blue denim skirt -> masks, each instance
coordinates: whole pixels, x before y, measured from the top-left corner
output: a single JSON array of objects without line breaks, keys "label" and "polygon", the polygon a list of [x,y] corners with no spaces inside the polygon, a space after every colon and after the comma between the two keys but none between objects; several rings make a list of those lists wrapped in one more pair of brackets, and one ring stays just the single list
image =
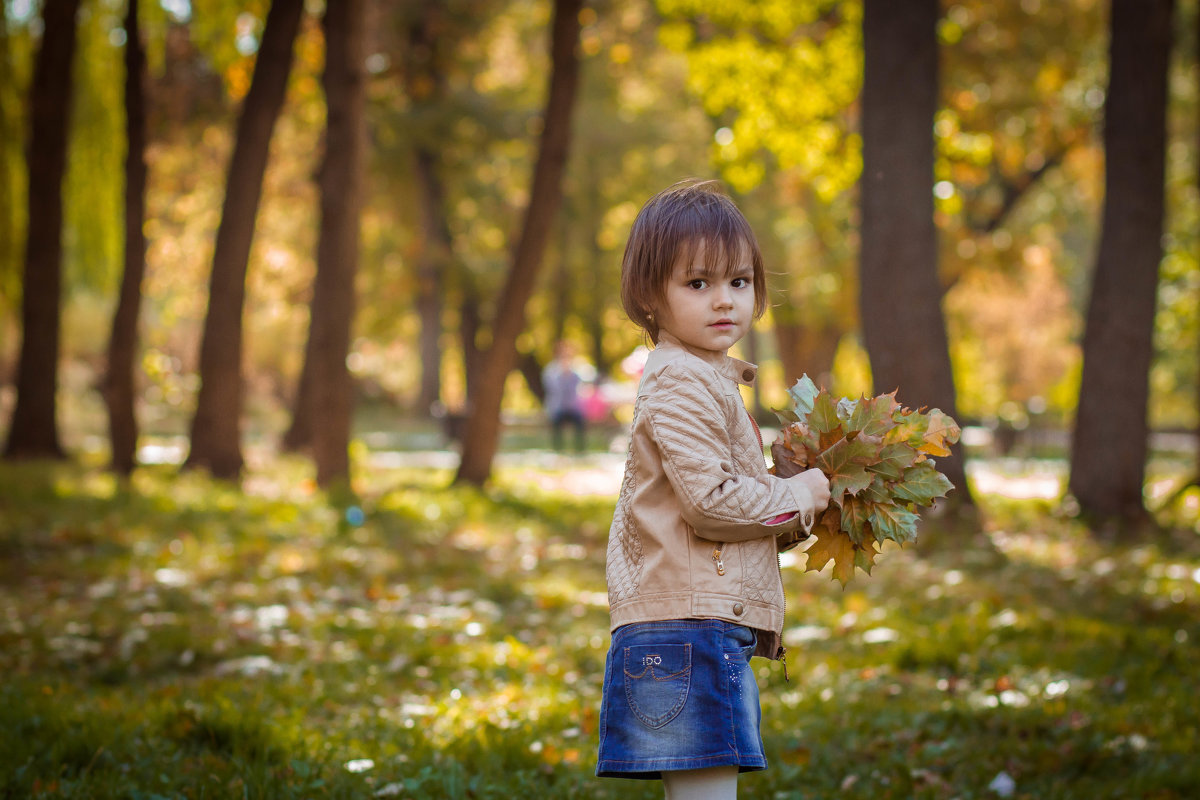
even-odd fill
[{"label": "blue denim skirt", "polygon": [[664,771],[736,765],[741,772],[765,769],[766,763],[760,731],[761,712],[757,684],[749,661],[757,643],[753,629],[726,621],[707,619],[689,619],[629,624],[615,630],[607,657],[599,726],[600,741],[597,776],[654,779]]}]

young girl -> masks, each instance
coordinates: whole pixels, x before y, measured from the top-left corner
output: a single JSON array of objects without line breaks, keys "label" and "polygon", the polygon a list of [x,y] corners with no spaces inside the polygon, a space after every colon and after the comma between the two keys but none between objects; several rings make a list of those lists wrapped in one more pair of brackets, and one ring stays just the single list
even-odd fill
[{"label": "young girl", "polygon": [[628,315],[655,343],[639,386],[623,482],[609,537],[606,566],[613,640],[606,660],[597,773],[600,777],[662,778],[667,798],[734,798],[739,772],[766,768],[759,726],[761,714],[751,655],[783,660],[784,596],[777,553],[807,537],[814,517],[829,501],[828,480],[816,469],[785,479],[768,474],[757,427],[742,403],[739,385],[753,385],[757,367],[726,355],[766,307],[765,278],[761,254],[747,221],[713,181],[676,183],[647,202],[635,220],[622,263],[622,301]]}]

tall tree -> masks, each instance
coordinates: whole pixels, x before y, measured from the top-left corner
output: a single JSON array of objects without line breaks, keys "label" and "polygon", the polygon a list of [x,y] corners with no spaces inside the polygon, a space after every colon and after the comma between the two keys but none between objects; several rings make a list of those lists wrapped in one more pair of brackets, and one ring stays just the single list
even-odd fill
[{"label": "tall tree", "polygon": [[[938,104],[938,0],[865,0],[863,17],[864,79],[862,98],[863,163],[861,189],[860,307],[863,333],[876,391],[899,390],[900,399],[910,405],[937,407],[951,415],[957,414],[946,331],[941,306],[943,290],[938,273],[938,252],[933,203],[934,157],[933,123]],[[971,498],[960,456],[939,461],[939,467],[956,486],[956,499],[970,503]]]},{"label": "tall tree", "polygon": [[[357,0],[347,8],[328,8],[322,24],[326,45],[325,71],[322,80],[326,100],[327,116],[324,157],[316,175],[320,193],[321,224],[317,248],[317,269],[310,306],[309,334],[290,425],[282,440],[283,449],[293,452],[314,448],[315,431],[314,418],[321,419],[329,434],[329,416],[352,408],[352,396],[328,395],[314,382],[317,371],[352,390],[348,372],[332,360],[346,358],[355,305],[354,285],[358,259],[363,147],[362,137],[365,89],[362,63],[366,8]],[[319,475],[324,475],[319,462],[329,463],[330,452],[314,450]],[[344,475],[348,469],[348,462],[333,470]],[[348,443],[350,425],[347,417],[344,431]]]},{"label": "tall tree", "polygon": [[1072,448],[1069,487],[1086,514],[1100,518],[1135,520],[1144,517],[1143,487],[1148,433],[1147,412],[1157,284],[1162,251],[1168,74],[1173,0],[1113,0],[1111,7],[1110,75],[1104,113],[1105,193],[1101,234],[1083,342],[1083,371]]},{"label": "tall tree", "polygon": [[[308,428],[316,463],[318,484],[325,487],[349,478],[349,445],[353,404],[353,382],[346,365],[355,305],[355,277],[358,265],[362,168],[365,146],[363,133],[365,86],[363,68],[364,0],[343,0],[329,3],[322,21],[327,50],[323,80],[327,106],[325,150],[319,173],[321,220],[317,251],[317,268],[311,306],[309,335],[301,381],[301,396],[307,394]],[[298,414],[292,429],[298,428]]]},{"label": "tall tree", "polygon": [[[416,304],[420,325],[419,351],[421,362],[420,388],[417,403],[418,413],[426,414],[440,401],[442,317],[447,273],[451,266],[452,239],[448,224],[438,145],[425,134],[414,145],[414,178],[421,202],[421,245],[416,264],[417,289]],[[402,71],[406,93],[409,97],[415,114],[429,116],[432,109],[446,98],[446,83],[442,60],[448,45],[443,18],[449,13],[440,2],[425,2],[418,6],[412,19],[408,21]]]},{"label": "tall tree", "polygon": [[128,476],[135,466],[138,429],[135,413],[134,367],[138,338],[138,321],[142,297],[141,286],[145,270],[146,241],[143,229],[147,175],[145,90],[147,78],[145,52],[140,30],[138,0],[128,0],[125,22],[125,103],[127,142],[125,165],[125,238],[124,267],[118,303],[112,323],[104,397],[108,409],[113,469]]},{"label": "tall tree", "polygon": [[[24,115],[12,43],[13,36],[6,3],[0,3],[0,311],[5,312],[16,305],[20,253],[18,209],[19,203],[18,186],[20,163],[24,156],[21,146],[23,141]],[[0,348],[7,349],[5,339],[6,331],[0,325]]]},{"label": "tall tree", "polygon": [[418,145],[414,154],[415,177],[423,200],[421,208],[422,245],[417,266],[417,309],[421,324],[419,347],[421,366],[420,387],[417,404],[417,413],[426,414],[440,402],[442,343],[441,339],[446,276],[452,266],[452,238],[447,222],[445,207],[445,191],[439,171],[439,160],[436,148]]},{"label": "tall tree", "polygon": [[63,183],[66,165],[67,143],[72,96],[72,66],[76,43],[76,18],[80,0],[47,0],[43,10],[43,34],[35,65],[30,94],[31,129],[28,150],[28,229],[23,271],[22,312],[22,337],[17,378],[17,398],[5,451],[5,457],[63,457],[57,426],[56,401],[61,326]]},{"label": "tall tree", "polygon": [[455,481],[481,485],[489,478],[500,434],[500,413],[506,379],[517,362],[516,340],[526,325],[525,306],[535,286],[555,213],[562,200],[562,180],[570,138],[571,119],[578,82],[579,65],[577,51],[579,41],[581,0],[555,0],[550,40],[551,70],[540,144],[528,202],[492,328],[492,341],[474,392],[462,448],[462,457]]},{"label": "tall tree", "polygon": [[251,83],[239,116],[235,145],[228,172],[224,205],[215,243],[208,305],[198,365],[201,383],[190,433],[191,448],[185,466],[208,468],[215,477],[236,478],[243,464],[240,440],[240,423],[243,401],[242,342],[245,281],[271,136],[282,106],[293,57],[293,48],[303,9],[303,0],[273,0],[266,21]]}]

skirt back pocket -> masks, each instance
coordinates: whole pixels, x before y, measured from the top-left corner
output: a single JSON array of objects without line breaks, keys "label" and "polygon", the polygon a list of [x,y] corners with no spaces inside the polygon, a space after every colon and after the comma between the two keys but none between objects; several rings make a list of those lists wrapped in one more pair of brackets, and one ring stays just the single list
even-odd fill
[{"label": "skirt back pocket", "polygon": [[692,672],[692,644],[638,645],[625,647],[623,664],[625,692],[630,709],[640,722],[653,729],[666,725],[683,710],[689,692]]}]

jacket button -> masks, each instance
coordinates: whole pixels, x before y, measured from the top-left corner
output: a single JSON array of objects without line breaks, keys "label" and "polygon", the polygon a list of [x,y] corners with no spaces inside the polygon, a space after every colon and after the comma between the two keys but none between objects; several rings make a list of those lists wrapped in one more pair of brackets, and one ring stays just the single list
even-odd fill
[{"label": "jacket button", "polygon": [[742,377],[744,381],[749,382],[753,381],[755,375],[752,370],[747,369],[742,373]]},{"label": "jacket button", "polygon": [[735,602],[732,607],[733,614],[740,617],[744,612],[744,605],[740,602]]}]

